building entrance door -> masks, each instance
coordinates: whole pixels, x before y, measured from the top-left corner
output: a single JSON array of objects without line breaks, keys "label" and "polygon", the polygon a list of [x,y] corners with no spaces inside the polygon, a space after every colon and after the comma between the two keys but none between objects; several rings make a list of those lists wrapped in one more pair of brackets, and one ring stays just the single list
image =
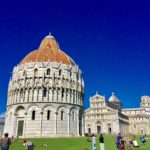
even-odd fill
[{"label": "building entrance door", "polygon": [[108,128],[108,132],[110,135],[111,131],[111,127]]},{"label": "building entrance door", "polygon": [[97,126],[97,133],[98,135],[101,131],[101,126]]},{"label": "building entrance door", "polygon": [[24,120],[19,120],[18,123],[18,129],[17,136],[23,136],[23,130],[24,124]]}]

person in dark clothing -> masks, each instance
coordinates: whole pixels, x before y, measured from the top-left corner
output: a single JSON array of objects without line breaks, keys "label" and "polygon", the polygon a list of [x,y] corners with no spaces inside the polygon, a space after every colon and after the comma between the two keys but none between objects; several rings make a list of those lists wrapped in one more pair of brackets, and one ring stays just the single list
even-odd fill
[{"label": "person in dark clothing", "polygon": [[9,150],[9,145],[10,147],[11,141],[9,137],[8,138],[8,133],[6,133],[5,132],[4,137],[5,138],[1,139],[1,150]]},{"label": "person in dark clothing", "polygon": [[120,150],[121,150],[121,140],[122,138],[121,133],[119,133],[116,140],[117,149]]},{"label": "person in dark clothing", "polygon": [[104,141],[104,139],[103,134],[100,134],[99,138],[100,146],[100,150],[105,150]]}]

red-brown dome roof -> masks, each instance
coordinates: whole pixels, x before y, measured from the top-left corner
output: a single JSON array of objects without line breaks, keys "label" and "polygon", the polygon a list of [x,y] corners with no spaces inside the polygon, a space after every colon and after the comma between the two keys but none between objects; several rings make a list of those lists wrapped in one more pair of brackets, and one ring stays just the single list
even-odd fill
[{"label": "red-brown dome roof", "polygon": [[30,62],[60,62],[64,64],[66,64],[75,65],[74,61],[66,54],[62,51],[59,49],[59,45],[58,44],[53,36],[49,35],[50,36],[46,36],[42,41],[39,47],[39,49],[33,51],[26,56],[20,63],[20,64],[24,64]]}]

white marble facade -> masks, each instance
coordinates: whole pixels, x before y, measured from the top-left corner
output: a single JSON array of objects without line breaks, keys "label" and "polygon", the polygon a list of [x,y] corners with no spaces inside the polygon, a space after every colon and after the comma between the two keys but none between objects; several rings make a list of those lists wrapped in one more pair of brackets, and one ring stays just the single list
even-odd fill
[{"label": "white marble facade", "polygon": [[122,109],[122,113],[127,116],[129,117],[129,133],[136,134],[141,134],[145,135],[146,134],[150,135],[150,96],[142,96],[141,99],[140,107],[138,108],[134,108]]},{"label": "white marble facade", "polygon": [[111,102],[110,102],[112,98],[116,101],[117,99],[117,97],[113,94],[109,101],[106,100],[105,97],[97,93],[92,97],[90,99],[90,108],[85,110],[85,133],[92,134],[92,133],[97,134],[101,133],[110,134],[118,134],[119,132],[126,133],[128,130],[129,125],[128,118],[128,117],[122,114],[119,107]]},{"label": "white marble facade", "polygon": [[132,108],[124,109],[121,107],[122,105],[120,100],[113,93],[109,100],[107,101],[104,96],[102,96],[97,93],[92,97],[90,99],[90,108],[86,109],[85,112],[85,133],[93,133],[97,134],[100,132],[108,134],[116,134],[120,133],[125,134],[145,135],[146,134],[150,135],[150,97],[148,96],[142,96],[141,99],[141,107],[137,108]]},{"label": "white marble facade", "polygon": [[[8,132],[10,136],[31,137],[55,137],[78,136],[84,134],[83,105],[84,93],[84,83],[81,71],[78,66],[74,64],[74,65],[56,61],[51,61],[47,61],[35,62],[25,62],[18,65],[14,67],[12,77],[9,83],[8,93],[7,108],[5,122],[5,127],[4,132]],[[45,45],[45,40],[54,40],[54,37],[48,36],[42,41]],[[53,45],[48,45],[49,47],[52,46],[53,49]],[[47,41],[51,44],[51,42]]]}]

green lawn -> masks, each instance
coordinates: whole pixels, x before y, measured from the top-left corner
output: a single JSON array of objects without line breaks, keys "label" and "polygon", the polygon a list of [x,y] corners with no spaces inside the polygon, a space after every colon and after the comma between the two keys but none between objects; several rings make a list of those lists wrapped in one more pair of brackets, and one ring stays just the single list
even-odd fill
[{"label": "green lawn", "polygon": [[[78,138],[54,138],[36,139],[28,139],[28,141],[32,141],[35,145],[35,149],[34,150],[67,150],[85,150],[85,148],[88,148],[88,150],[92,150],[92,144],[91,142],[87,142],[87,138],[83,138],[82,137]],[[105,150],[117,150],[116,148],[115,141],[115,137],[107,136],[105,136]],[[24,148],[22,144],[22,139],[18,139],[20,140],[13,142],[10,148],[10,150],[24,150]],[[145,145],[141,145],[140,148],[138,148],[132,149],[135,150],[135,149],[142,150],[149,150],[150,148],[150,141],[148,141]],[[45,143],[49,144],[48,145],[48,147],[46,148],[41,145]],[[97,150],[100,150],[98,141],[98,137],[97,140]]]}]

